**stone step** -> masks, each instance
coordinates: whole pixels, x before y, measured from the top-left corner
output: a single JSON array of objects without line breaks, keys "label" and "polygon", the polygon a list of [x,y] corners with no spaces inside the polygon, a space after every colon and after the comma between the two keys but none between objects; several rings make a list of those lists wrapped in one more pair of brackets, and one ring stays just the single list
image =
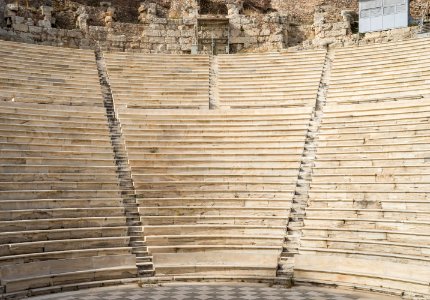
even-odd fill
[{"label": "stone step", "polygon": [[134,241],[130,242],[131,247],[136,248],[145,247],[147,246],[145,241],[144,241],[142,237],[142,240],[136,241]]},{"label": "stone step", "polygon": [[139,267],[138,272],[138,274],[143,277],[153,277],[155,271],[153,270],[142,269],[142,271]]},{"label": "stone step", "polygon": [[133,249],[133,254],[135,254],[137,258],[138,257],[145,257],[149,256],[149,252],[147,251],[134,251]]},{"label": "stone step", "polygon": [[149,263],[149,261],[152,265],[152,256],[144,256],[140,257],[136,257],[136,261],[139,263]]},{"label": "stone step", "polygon": [[153,263],[151,262],[137,262],[136,265],[139,269],[139,271],[142,270],[153,270]]}]

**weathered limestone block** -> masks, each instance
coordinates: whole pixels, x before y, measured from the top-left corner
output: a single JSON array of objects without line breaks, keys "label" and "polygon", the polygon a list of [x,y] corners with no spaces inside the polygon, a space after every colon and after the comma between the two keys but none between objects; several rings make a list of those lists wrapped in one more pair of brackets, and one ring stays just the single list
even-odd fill
[{"label": "weathered limestone block", "polygon": [[228,17],[234,17],[240,15],[243,9],[244,0],[228,0],[226,4],[228,11]]},{"label": "weathered limestone block", "polygon": [[257,36],[261,33],[260,32],[259,28],[252,28],[247,30],[246,29],[246,34],[248,34],[250,36]]},{"label": "weathered limestone block", "polygon": [[76,27],[86,32],[88,32],[88,23],[89,15],[86,11],[86,9],[84,6],[80,6],[77,11],[76,14],[77,15],[76,22]]},{"label": "weathered limestone block", "polygon": [[83,35],[81,31],[77,30],[69,30],[66,32],[66,36],[71,38],[82,39],[83,37]]},{"label": "weathered limestone block", "polygon": [[179,51],[181,50],[181,46],[177,44],[168,44],[166,48],[169,51]]},{"label": "weathered limestone block", "polygon": [[327,12],[329,10],[327,6],[317,6],[315,10],[313,27],[314,29],[315,38],[312,43],[315,47],[324,47],[333,44],[332,46],[338,42],[343,43],[347,36],[351,34],[352,23],[354,22],[353,14],[349,11],[343,11],[342,16],[344,20],[343,22],[329,23],[326,22]]},{"label": "weathered limestone block", "polygon": [[257,37],[234,37],[236,38],[231,38],[231,43],[236,44],[244,44],[246,48],[247,47],[251,44],[253,44],[257,43]]},{"label": "weathered limestone block", "polygon": [[142,2],[138,8],[139,16],[138,18],[141,23],[144,23],[152,20],[157,18],[157,4],[155,3],[149,2],[151,3],[143,2]]},{"label": "weathered limestone block", "polygon": [[180,36],[183,37],[193,37],[194,35],[194,30],[180,30]]},{"label": "weathered limestone block", "polygon": [[166,45],[164,44],[153,44],[152,49],[154,53],[165,53],[166,51]]},{"label": "weathered limestone block", "polygon": [[102,17],[104,21],[106,27],[111,28],[113,24],[114,21],[116,21],[116,10],[115,8],[111,6],[111,2],[101,2],[100,4],[104,9],[104,13],[103,11]]},{"label": "weathered limestone block", "polygon": [[347,35],[347,30],[345,29],[336,29],[338,30],[334,30],[327,32],[326,32],[325,36],[328,37],[343,37]]},{"label": "weathered limestone block", "polygon": [[180,31],[176,30],[168,30],[166,36],[167,37],[180,37],[181,34]]},{"label": "weathered limestone block", "polygon": [[159,44],[163,43],[165,42],[165,38],[162,36],[158,37],[150,37],[149,40],[150,43]]},{"label": "weathered limestone block", "polygon": [[42,16],[44,17],[44,19],[39,21],[38,24],[39,26],[47,28],[50,28],[55,24],[56,20],[52,15],[53,8],[49,6],[41,6],[40,8]]},{"label": "weathered limestone block", "polygon": [[15,23],[12,28],[17,31],[25,32],[29,32],[29,26],[26,24],[19,23]]},{"label": "weathered limestone block", "polygon": [[183,5],[183,11],[182,11],[184,23],[189,24],[195,24],[199,14],[200,7],[197,2],[196,0],[187,0],[185,3],[184,7]]},{"label": "weathered limestone block", "polygon": [[126,40],[127,40],[125,35],[118,35],[112,34],[108,34],[107,39],[108,41],[115,42],[126,42]]},{"label": "weathered limestone block", "polygon": [[173,44],[177,42],[178,40],[178,38],[174,37],[165,37],[165,40],[166,44]]},{"label": "weathered limestone block", "polygon": [[35,26],[29,25],[29,32],[32,33],[40,33],[42,32],[42,28],[38,26]]},{"label": "weathered limestone block", "polygon": [[271,35],[269,38],[269,42],[283,42],[283,35],[278,34],[276,35]]},{"label": "weathered limestone block", "polygon": [[159,30],[147,29],[142,32],[143,37],[144,36],[151,37],[162,37],[165,32],[164,30]]},{"label": "weathered limestone block", "polygon": [[41,6],[40,8],[41,12],[44,17],[48,17],[52,16],[53,8],[54,7],[48,6]]},{"label": "weathered limestone block", "polygon": [[351,10],[342,10],[341,13],[342,19],[343,17],[344,22],[351,24],[354,22],[356,14],[356,12]]},{"label": "weathered limestone block", "polygon": [[6,26],[11,27],[13,23],[13,18],[15,18],[17,14],[19,8],[17,4],[13,3],[9,3],[11,4],[7,4],[5,9],[4,12],[4,17],[6,22]]},{"label": "weathered limestone block", "polygon": [[25,19],[24,17],[16,16],[14,17],[13,18],[14,24],[23,24],[25,20]]},{"label": "weathered limestone block", "polygon": [[27,18],[27,21],[26,19],[25,24],[27,24],[29,26],[34,26],[35,24],[33,19],[29,18]]},{"label": "weathered limestone block", "polygon": [[315,7],[314,18],[314,26],[321,26],[325,23],[326,19],[327,12],[325,11],[325,7],[323,6],[317,6]]},{"label": "weathered limestone block", "polygon": [[51,21],[47,20],[39,20],[38,25],[39,26],[45,28],[51,28],[52,24],[51,26]]},{"label": "weathered limestone block", "polygon": [[336,42],[336,38],[332,37],[328,38],[317,38],[313,40],[313,45],[316,47],[325,47]]},{"label": "weathered limestone block", "polygon": [[153,17],[150,21],[154,23],[155,24],[164,24],[162,25],[168,24],[168,20],[165,18],[161,18],[154,16],[156,17]]},{"label": "weathered limestone block", "polygon": [[171,7],[170,7],[168,16],[172,19],[186,18],[190,18],[194,19],[197,17],[199,9],[198,1],[196,0],[183,0],[181,1],[171,1]]},{"label": "weathered limestone block", "polygon": [[4,12],[4,16],[7,17],[12,17],[16,16],[19,9],[18,5],[14,3],[11,3],[6,5],[6,8]]},{"label": "weathered limestone block", "polygon": [[339,30],[343,29],[347,30],[352,28],[351,27],[350,23],[346,22],[336,22],[338,23],[333,23],[332,25],[332,29],[335,30]]},{"label": "weathered limestone block", "polygon": [[[4,17],[4,13],[6,8],[6,4],[5,0],[0,0],[0,15],[3,15]],[[0,19],[0,25],[3,25],[2,21],[4,20],[2,19]]]}]

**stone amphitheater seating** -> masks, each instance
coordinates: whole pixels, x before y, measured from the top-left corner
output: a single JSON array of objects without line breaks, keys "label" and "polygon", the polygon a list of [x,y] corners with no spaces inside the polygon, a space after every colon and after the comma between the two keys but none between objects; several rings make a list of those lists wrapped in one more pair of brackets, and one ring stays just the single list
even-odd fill
[{"label": "stone amphitheater seating", "polygon": [[366,103],[351,105],[336,105],[335,101],[325,108],[310,193],[310,201],[307,210],[301,243],[300,254],[296,259],[295,276],[298,281],[348,285],[368,288],[430,295],[430,227],[429,182],[430,163],[429,156],[430,100],[405,100],[396,102]]},{"label": "stone amphitheater seating", "polygon": [[219,106],[225,108],[248,108],[293,107],[314,106],[320,82],[325,56],[325,51],[308,51],[297,53],[287,52],[281,53],[257,54],[218,55],[218,84]]},{"label": "stone amphitheater seating", "polygon": [[115,106],[126,106],[130,108],[144,108],[148,109],[155,108],[208,108],[209,82],[209,57],[200,55],[152,55],[132,53],[106,53],[105,56],[111,87],[113,91],[114,102]]},{"label": "stone amphitheater seating", "polygon": [[11,102],[0,102],[0,172],[0,282],[7,294],[29,289],[51,288],[66,284],[129,277],[136,275],[136,261],[130,250],[123,207],[118,187],[118,182],[104,108],[92,107],[89,113],[88,108]]},{"label": "stone amphitheater seating", "polygon": [[364,103],[408,99],[412,100],[416,99],[427,98],[430,93],[429,81],[430,77],[430,39],[426,38],[392,43],[355,47],[347,47],[335,50],[335,57],[331,73],[330,86],[328,93],[328,97],[332,103],[347,104]]},{"label": "stone amphitheater seating", "polygon": [[103,106],[100,85],[93,51],[62,48],[0,41],[0,101],[7,101],[62,105],[80,105]]},{"label": "stone amphitheater seating", "polygon": [[[313,110],[319,90],[326,51],[316,51],[296,53],[221,55],[216,58],[216,90],[221,110],[209,110],[209,56],[149,55],[126,53],[109,53],[105,55],[115,107],[113,114],[121,121],[122,138],[110,134],[93,51],[0,42],[0,293],[21,296],[69,289],[137,275],[136,260],[129,243],[143,233],[142,248],[147,248],[157,277],[197,280],[206,279],[275,280],[296,187],[308,179],[298,175],[302,162],[309,164],[308,157],[303,157],[306,138],[313,139],[320,115]],[[340,285],[410,294],[430,295],[430,157],[429,38],[388,44],[336,50],[328,95],[316,146],[317,150],[299,252],[295,257],[294,275],[296,281]],[[125,140],[126,153],[119,156],[129,162],[139,205],[134,212],[125,212],[111,140]],[[144,226],[126,221],[130,214],[139,219]],[[296,220],[302,212],[296,210]]]},{"label": "stone amphitheater seating", "polygon": [[153,259],[156,276],[171,276],[193,278],[275,278],[278,259],[282,248],[286,226],[297,177],[307,129],[312,109],[308,108],[265,110],[140,110],[123,108],[119,111],[134,182],[139,201],[146,242]]}]

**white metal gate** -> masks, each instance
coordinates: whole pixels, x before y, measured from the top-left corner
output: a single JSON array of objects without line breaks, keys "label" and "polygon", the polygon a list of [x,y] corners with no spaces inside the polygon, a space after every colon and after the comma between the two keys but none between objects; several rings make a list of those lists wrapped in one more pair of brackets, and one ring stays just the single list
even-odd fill
[{"label": "white metal gate", "polygon": [[396,28],[407,27],[409,18],[409,0],[360,0],[359,5],[360,18],[359,19],[359,30],[361,33],[368,32],[386,30]]}]

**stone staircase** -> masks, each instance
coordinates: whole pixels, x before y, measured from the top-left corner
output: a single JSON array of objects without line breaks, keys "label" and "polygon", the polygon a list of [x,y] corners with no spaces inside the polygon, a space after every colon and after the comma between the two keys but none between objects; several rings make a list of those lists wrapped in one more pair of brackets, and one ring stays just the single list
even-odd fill
[{"label": "stone staircase", "polygon": [[332,62],[334,53],[328,48],[326,55],[320,83],[315,106],[310,122],[307,135],[295,192],[293,199],[291,214],[288,221],[286,236],[277,273],[277,277],[292,279],[294,271],[294,258],[298,251],[302,229],[304,224],[305,209],[309,198],[309,190],[312,177],[312,170],[316,156],[316,142],[323,114],[322,109],[325,106]]},{"label": "stone staircase", "polygon": [[113,98],[107,75],[105,62],[101,51],[98,48],[95,52],[101,87],[108,120],[112,146],[114,151],[114,154],[120,186],[121,194],[125,210],[128,229],[128,234],[130,237],[130,245],[132,248],[132,253],[136,255],[136,262],[138,269],[138,275],[142,277],[151,277],[154,273],[152,258],[149,254],[143,234],[142,224],[140,218],[133,181],[124,142],[121,133],[121,125],[116,116],[113,102]]},{"label": "stone staircase", "polygon": [[209,108],[212,109],[217,109],[219,105],[218,101],[219,101],[218,80],[218,58],[219,57],[211,55],[210,58],[209,82]]}]

